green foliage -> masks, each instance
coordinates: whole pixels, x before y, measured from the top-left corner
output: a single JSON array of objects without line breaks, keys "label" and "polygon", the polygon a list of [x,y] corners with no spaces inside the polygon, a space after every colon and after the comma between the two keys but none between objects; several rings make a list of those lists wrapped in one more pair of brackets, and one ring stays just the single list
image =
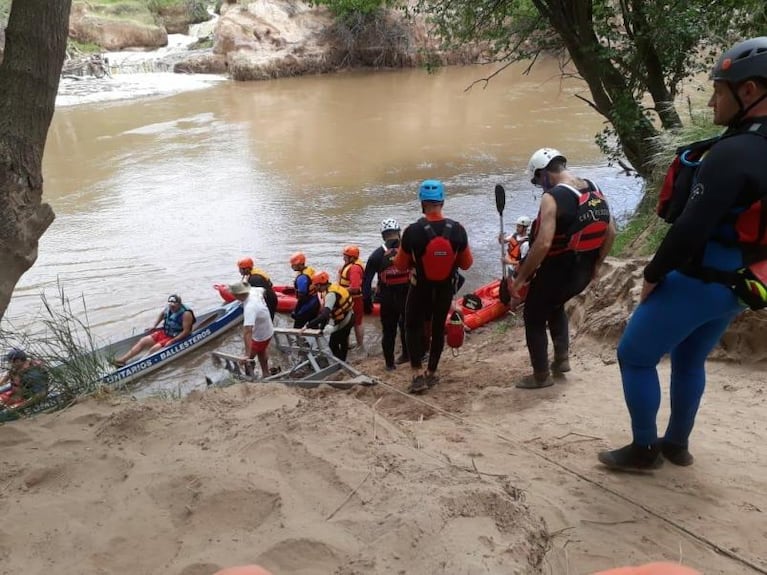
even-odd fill
[{"label": "green foliage", "polygon": [[334,15],[340,18],[348,17],[357,14],[371,14],[386,6],[391,6],[395,3],[391,0],[310,0],[309,3],[313,5],[323,5],[328,7]]},{"label": "green foliage", "polygon": [[94,53],[99,53],[103,51],[102,47],[96,44],[92,43],[88,43],[80,42],[70,37],[67,42],[68,44],[67,53],[81,53],[85,54]]}]

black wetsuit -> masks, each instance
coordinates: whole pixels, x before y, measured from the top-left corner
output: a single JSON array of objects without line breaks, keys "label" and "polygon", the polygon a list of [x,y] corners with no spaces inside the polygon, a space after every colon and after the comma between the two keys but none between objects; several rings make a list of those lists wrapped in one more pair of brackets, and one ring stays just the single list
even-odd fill
[{"label": "black wetsuit", "polygon": [[[421,260],[430,238],[420,223],[414,223],[407,227],[402,236],[401,246],[403,251],[411,256],[415,264],[414,282],[410,287],[407,298],[405,316],[407,344],[412,368],[420,368],[425,348],[424,331],[425,323],[430,320],[431,327],[428,368],[429,372],[436,372],[444,346],[445,340],[444,334],[445,324],[454,293],[454,274],[442,281],[430,281],[425,278],[422,267]],[[460,260],[461,252],[469,249],[467,233],[463,226],[455,221],[450,237],[450,244]],[[445,219],[430,222],[436,236],[440,236],[444,231]]]},{"label": "black wetsuit", "polygon": [[[569,349],[569,331],[568,318],[564,307],[566,302],[584,290],[591,281],[599,254],[599,249],[578,253],[569,251],[545,258],[532,279],[523,312],[527,345],[534,373],[549,372],[547,325],[553,342],[555,358],[563,359],[568,357]],[[556,227],[555,236],[565,234],[567,230],[571,229],[576,217],[578,206],[578,199],[571,189],[561,186],[556,186],[547,192],[553,197],[557,205]]]},{"label": "black wetsuit", "polygon": [[[394,349],[396,341],[397,330],[399,327],[403,358],[409,359],[405,330],[405,308],[409,286],[409,282],[393,285],[389,285],[381,280],[381,274],[384,270],[385,256],[384,255],[387,251],[382,245],[372,252],[366,263],[363,285],[363,299],[366,312],[372,308],[374,299],[380,303],[380,319],[382,326],[382,349],[386,365],[390,367],[395,365]],[[372,290],[372,281],[378,275],[377,289],[374,296]]]}]

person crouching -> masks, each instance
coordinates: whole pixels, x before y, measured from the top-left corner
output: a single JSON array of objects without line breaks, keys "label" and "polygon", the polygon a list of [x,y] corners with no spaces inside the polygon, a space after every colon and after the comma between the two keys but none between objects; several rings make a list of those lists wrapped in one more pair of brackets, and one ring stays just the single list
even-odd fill
[{"label": "person crouching", "polygon": [[330,283],[328,272],[318,272],[312,278],[312,283],[321,298],[321,308],[317,317],[306,323],[306,328],[323,330],[330,323],[329,334],[330,332],[329,344],[331,351],[336,358],[345,361],[348,353],[350,332],[354,324],[354,317],[352,297],[348,290],[336,283]]}]

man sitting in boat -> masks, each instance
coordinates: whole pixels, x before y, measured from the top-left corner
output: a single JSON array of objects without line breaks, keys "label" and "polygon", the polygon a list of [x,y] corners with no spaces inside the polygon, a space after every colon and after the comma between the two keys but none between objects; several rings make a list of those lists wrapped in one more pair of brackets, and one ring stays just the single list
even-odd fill
[{"label": "man sitting in boat", "polygon": [[[148,335],[143,337],[123,356],[115,358],[112,362],[116,367],[122,367],[131,359],[143,351],[149,349],[149,355],[164,347],[172,345],[182,340],[190,335],[195,321],[195,316],[192,310],[183,304],[179,295],[171,294],[167,301],[168,305],[159,315],[153,326],[148,331]],[[157,329],[161,321],[163,325],[161,329]]]},{"label": "man sitting in boat", "polygon": [[264,292],[263,296],[271,318],[273,321],[277,310],[278,298],[268,274],[262,270],[255,267],[253,259],[249,257],[245,257],[238,260],[237,264],[239,272],[242,278],[242,282],[252,287],[263,288]]},{"label": "man sitting in boat", "polygon": [[336,283],[331,284],[328,273],[323,271],[315,274],[312,279],[313,284],[322,299],[321,309],[317,317],[308,322],[304,328],[318,328],[322,330],[330,323],[329,334],[330,332],[329,346],[334,356],[345,362],[348,353],[350,333],[354,324],[354,315],[352,297],[348,290]]},{"label": "man sitting in boat", "polygon": [[0,390],[9,384],[11,388],[0,393],[0,405],[7,407],[15,407],[25,403],[36,397],[43,397],[47,394],[50,377],[42,361],[30,358],[24,350],[13,347],[4,358],[9,367],[7,372],[0,377]]},{"label": "man sitting in boat", "polygon": [[499,243],[507,244],[507,253],[502,262],[508,266],[508,277],[514,277],[519,266],[522,260],[526,257],[529,250],[529,229],[532,222],[531,218],[523,215],[517,219],[515,232],[505,237],[499,235]]},{"label": "man sitting in boat", "polygon": [[306,265],[306,258],[303,252],[296,252],[291,256],[290,261],[291,267],[296,274],[294,282],[294,287],[297,301],[294,310],[291,315],[294,320],[293,327],[297,329],[305,326],[307,322],[315,318],[319,312],[320,308],[320,302],[315,288],[312,283],[312,277],[314,274],[314,270]]},{"label": "man sitting in boat", "polygon": [[230,291],[235,298],[243,304],[243,339],[245,354],[241,361],[248,366],[251,360],[257,356],[262,373],[262,377],[267,377],[270,373],[268,362],[268,347],[274,332],[273,323],[264,297],[265,289],[259,287],[253,288],[243,283],[237,283],[229,286]]}]

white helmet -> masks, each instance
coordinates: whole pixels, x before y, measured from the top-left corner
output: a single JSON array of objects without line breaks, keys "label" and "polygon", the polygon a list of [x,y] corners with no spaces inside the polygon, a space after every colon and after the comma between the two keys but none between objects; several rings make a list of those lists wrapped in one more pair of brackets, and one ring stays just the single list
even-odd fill
[{"label": "white helmet", "polygon": [[553,148],[541,148],[534,153],[531,157],[528,164],[528,171],[531,177],[535,180],[535,172],[545,168],[555,159],[560,159],[565,162],[567,161],[564,155],[563,155],[557,150]]},{"label": "white helmet", "polygon": [[522,226],[526,228],[530,226],[532,222],[530,217],[526,216],[522,215],[524,216],[521,216],[517,219],[516,224]]},{"label": "white helmet", "polygon": [[388,231],[400,231],[400,226],[397,220],[393,218],[387,218],[382,221],[381,226],[381,232],[382,234]]}]

